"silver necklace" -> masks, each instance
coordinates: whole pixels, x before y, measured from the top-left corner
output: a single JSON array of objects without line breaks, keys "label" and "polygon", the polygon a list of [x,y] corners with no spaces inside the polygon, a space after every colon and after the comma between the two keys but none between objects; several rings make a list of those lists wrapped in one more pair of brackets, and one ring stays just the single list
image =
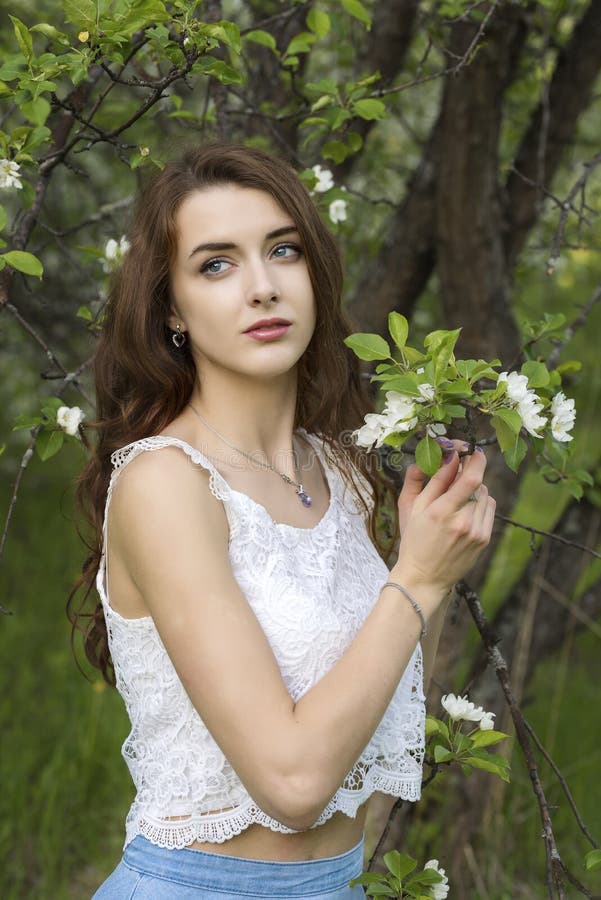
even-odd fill
[{"label": "silver necklace", "polygon": [[236,447],[232,444],[212,426],[208,423],[200,413],[189,403],[191,409],[203,423],[210,430],[228,446],[246,458],[264,468],[272,471],[279,475],[284,481],[296,488],[296,492],[302,504],[306,507],[312,506],[312,499],[305,491],[301,483],[295,481],[286,474],[280,471],[270,464],[261,462],[246,452]]}]

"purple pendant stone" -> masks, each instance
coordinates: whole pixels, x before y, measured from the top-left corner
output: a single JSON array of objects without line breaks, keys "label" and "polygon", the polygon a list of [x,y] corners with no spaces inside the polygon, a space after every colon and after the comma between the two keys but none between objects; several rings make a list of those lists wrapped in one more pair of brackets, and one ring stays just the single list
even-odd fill
[{"label": "purple pendant stone", "polygon": [[299,490],[298,495],[300,499],[304,506],[309,507],[312,505],[312,498],[303,490]]}]

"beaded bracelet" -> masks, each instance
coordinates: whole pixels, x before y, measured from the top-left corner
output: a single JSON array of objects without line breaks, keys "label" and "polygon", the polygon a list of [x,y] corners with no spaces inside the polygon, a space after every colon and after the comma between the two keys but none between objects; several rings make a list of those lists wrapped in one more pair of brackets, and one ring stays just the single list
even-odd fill
[{"label": "beaded bracelet", "polygon": [[420,606],[404,587],[394,582],[389,581],[383,585],[382,590],[386,587],[390,586],[399,590],[406,598],[408,600],[420,619],[422,624],[421,639],[425,637],[427,633],[427,626],[423,612]]}]

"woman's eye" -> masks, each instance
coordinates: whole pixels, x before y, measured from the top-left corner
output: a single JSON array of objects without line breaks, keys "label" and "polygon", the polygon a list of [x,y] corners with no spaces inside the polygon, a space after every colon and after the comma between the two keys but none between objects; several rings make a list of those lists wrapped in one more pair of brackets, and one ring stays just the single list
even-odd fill
[{"label": "woman's eye", "polygon": [[200,270],[204,274],[212,274],[216,275],[224,272],[229,264],[225,260],[219,259],[211,259],[203,264]]},{"label": "woman's eye", "polygon": [[282,244],[274,248],[272,255],[276,258],[297,258],[302,253],[300,246],[293,244]]}]

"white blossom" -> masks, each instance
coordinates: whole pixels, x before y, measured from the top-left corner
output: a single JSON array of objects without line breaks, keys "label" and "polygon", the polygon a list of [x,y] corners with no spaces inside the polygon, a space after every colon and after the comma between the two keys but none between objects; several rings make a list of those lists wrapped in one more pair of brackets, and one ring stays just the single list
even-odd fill
[{"label": "white blossom", "polygon": [[383,440],[393,429],[389,424],[386,416],[379,414],[370,413],[365,416],[365,423],[361,428],[354,431],[353,436],[357,445],[369,449],[375,444],[376,448],[382,445]]},{"label": "white blossom", "polygon": [[435,394],[435,390],[434,386],[428,383],[422,383],[417,386],[420,394],[420,398],[417,398],[417,402],[421,402],[430,401],[434,399]]},{"label": "white blossom", "polygon": [[105,272],[110,272],[114,267],[120,263],[123,257],[130,247],[129,242],[123,234],[118,242],[112,238],[107,241],[104,253],[104,259],[101,260],[101,264]]},{"label": "white blossom", "polygon": [[415,414],[415,404],[412,399],[406,395],[389,390],[386,394],[386,404],[381,414],[370,413],[365,416],[365,423],[361,428],[354,431],[353,436],[358,446],[370,448],[374,445],[380,447],[385,437],[393,432],[408,432],[416,425],[418,420]]},{"label": "white blossom", "polygon": [[566,398],[563,392],[558,392],[553,399],[551,406],[551,411],[552,415],[551,426],[552,435],[555,440],[562,442],[567,442],[572,440],[573,436],[567,433],[573,428],[576,416],[575,403],[574,399]]},{"label": "white blossom", "polygon": [[405,432],[411,430],[417,423],[417,416],[415,416],[415,404],[413,399],[404,394],[389,390],[386,394],[386,403],[384,412],[391,427],[391,431]]},{"label": "white blossom", "polygon": [[528,386],[528,377],[516,372],[501,372],[498,377],[498,382],[507,382],[507,395],[509,399],[515,403],[518,403],[526,397],[529,391]]},{"label": "white blossom", "polygon": [[528,391],[527,395],[517,404],[517,410],[522,420],[523,425],[526,430],[535,437],[543,437],[537,432],[547,424],[547,419],[538,414],[543,408],[540,398],[532,391]]},{"label": "white blossom", "polygon": [[331,171],[322,167],[323,166],[317,164],[311,168],[317,179],[317,183],[315,185],[313,190],[318,193],[324,193],[334,187],[334,179]]},{"label": "white blossom", "polygon": [[441,703],[443,707],[448,713],[450,717],[453,721],[463,720],[470,721],[479,722],[486,713],[482,707],[477,707],[465,696],[457,697],[454,693],[450,693],[441,697]]},{"label": "white blossom", "polygon": [[15,161],[4,158],[0,160],[0,188],[5,189],[14,187],[16,189],[22,189],[22,185],[19,165]]},{"label": "white blossom", "polygon": [[496,714],[491,712],[485,712],[480,720],[479,725],[480,730],[486,731],[487,730],[494,730],[494,724],[493,719]]},{"label": "white blossom", "polygon": [[79,427],[85,416],[82,410],[78,407],[71,407],[63,406],[58,409],[56,419],[58,425],[65,430],[66,433],[72,436],[77,436]]},{"label": "white blossom", "polygon": [[446,434],[446,428],[444,424],[440,423],[432,423],[426,426],[426,430],[429,437],[435,438],[442,435]]},{"label": "white blossom", "polygon": [[340,199],[336,199],[329,204],[328,212],[330,220],[335,224],[347,220],[347,201]]},{"label": "white blossom", "polygon": [[429,886],[430,896],[435,900],[446,900],[450,890],[445,869],[439,866],[439,863],[437,859],[433,859],[426,862],[423,869],[432,869],[442,876],[442,881]]}]

